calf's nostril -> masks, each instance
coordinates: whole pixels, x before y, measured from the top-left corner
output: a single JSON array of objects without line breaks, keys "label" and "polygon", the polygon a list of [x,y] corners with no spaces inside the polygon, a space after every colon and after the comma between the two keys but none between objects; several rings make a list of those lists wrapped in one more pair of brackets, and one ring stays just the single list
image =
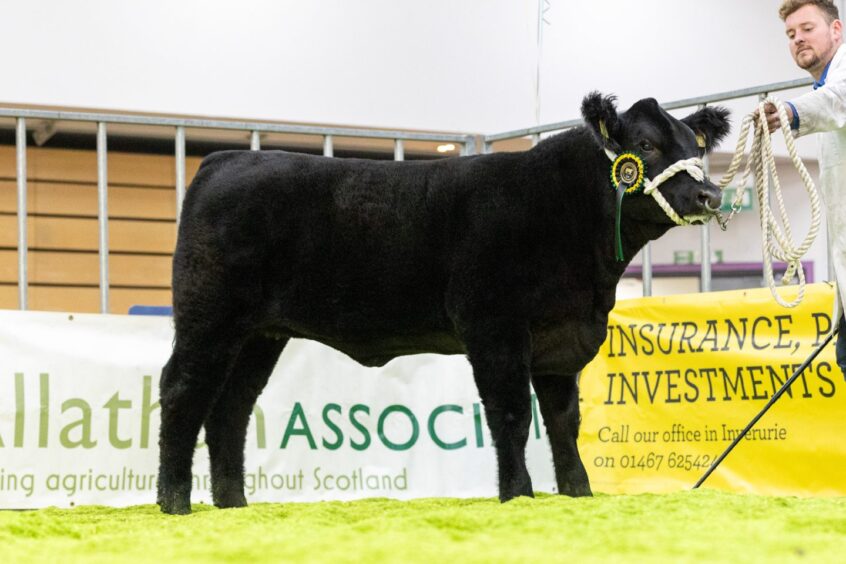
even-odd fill
[{"label": "calf's nostril", "polygon": [[700,206],[709,210],[715,210],[719,209],[722,203],[721,194],[703,190],[698,193],[697,200]]}]

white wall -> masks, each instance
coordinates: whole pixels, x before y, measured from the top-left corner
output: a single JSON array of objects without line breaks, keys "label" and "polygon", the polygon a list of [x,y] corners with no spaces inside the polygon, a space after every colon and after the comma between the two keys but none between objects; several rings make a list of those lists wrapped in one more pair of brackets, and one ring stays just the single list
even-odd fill
[{"label": "white wall", "polygon": [[4,3],[4,31],[0,36],[6,80],[0,95],[0,102],[54,105],[309,122],[474,131],[526,123],[531,117],[534,35],[533,3],[508,0],[428,0],[424,2],[408,0],[244,0],[237,2],[184,0],[98,0],[80,1],[18,0]]},{"label": "white wall", "polygon": [[791,60],[781,22],[777,15],[778,0],[640,0],[552,1],[548,19],[552,22],[545,30],[543,60],[542,121],[556,121],[560,107],[576,107],[585,90],[594,89],[619,94],[621,105],[628,105],[640,98],[652,96],[662,102],[807,76]]},{"label": "white wall", "polygon": [[[537,0],[242,0],[238,2],[183,0],[3,0],[0,7],[5,25],[0,42],[5,61],[0,104],[33,104],[291,121],[466,131],[489,133],[529,126],[535,121],[535,67],[537,60]],[[577,118],[581,96],[594,89],[619,94],[621,108],[647,95],[665,101],[804,76],[791,62],[774,0],[551,0],[542,53],[541,122]]]}]

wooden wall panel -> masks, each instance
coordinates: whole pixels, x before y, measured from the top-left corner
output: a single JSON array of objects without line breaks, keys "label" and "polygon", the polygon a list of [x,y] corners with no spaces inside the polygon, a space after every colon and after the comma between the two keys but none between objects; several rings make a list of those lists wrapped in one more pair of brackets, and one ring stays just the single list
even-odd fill
[{"label": "wooden wall panel", "polygon": [[[97,151],[46,148],[40,147],[27,147],[27,180],[48,180],[68,182],[86,182],[97,184]],[[169,156],[113,152],[109,150],[107,161],[107,175],[109,184],[121,184],[141,186],[155,186],[166,187],[175,185],[175,156]],[[0,146],[0,177],[14,180],[16,176],[16,146]],[[186,157],[186,182],[190,183],[201,161],[200,157]]]},{"label": "wooden wall panel", "polygon": [[[74,150],[27,147],[27,183],[29,308],[35,310],[82,312],[99,312],[99,278],[96,151]],[[169,305],[171,301],[170,283],[172,254],[176,238],[175,211],[175,160],[173,156],[108,152],[108,178],[110,310],[114,313],[126,313],[131,305]],[[0,146],[0,308],[17,309],[17,190],[14,146]],[[190,156],[186,161],[186,177],[189,184],[202,160]]]},{"label": "wooden wall panel", "polygon": [[[49,182],[29,181],[27,189],[27,214],[70,215],[96,217],[98,212],[97,184],[73,184]],[[110,186],[108,192],[108,209],[110,217],[157,219],[175,220],[176,207],[175,190],[171,187],[162,188],[120,187]],[[17,213],[17,186],[14,180],[0,180],[0,212]]]},{"label": "wooden wall panel", "polygon": [[[29,310],[60,311],[87,313],[99,313],[99,289],[95,288],[71,287],[57,287],[31,286],[28,291]],[[169,306],[171,302],[171,292],[167,290],[148,290],[113,288],[110,291],[110,313],[121,314],[126,314],[132,305],[154,305]],[[18,309],[18,291],[15,285],[0,285],[0,309]]]},{"label": "wooden wall panel", "polygon": [[[78,253],[43,251],[29,251],[28,256],[28,279],[30,284],[50,284],[99,285],[99,256],[95,253]],[[169,288],[171,284],[171,276],[172,260],[170,256],[147,255],[131,255],[111,254],[109,258],[109,285],[123,286]],[[14,250],[0,250],[0,283],[15,284],[18,279],[18,253]]]},{"label": "wooden wall panel", "polygon": [[[99,247],[98,219],[87,218],[43,217],[28,217],[28,247],[44,250],[98,251]],[[175,223],[167,222],[128,220],[110,220],[108,237],[110,252],[160,253],[172,253],[175,247],[176,233]],[[17,249],[17,217],[12,215],[0,215],[0,248]]]}]

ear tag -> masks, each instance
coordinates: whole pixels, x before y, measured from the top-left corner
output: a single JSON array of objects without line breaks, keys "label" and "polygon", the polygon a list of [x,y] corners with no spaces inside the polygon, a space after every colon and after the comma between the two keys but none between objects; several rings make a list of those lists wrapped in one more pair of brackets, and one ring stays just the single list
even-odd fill
[{"label": "ear tag", "polygon": [[643,189],[645,177],[645,165],[642,159],[639,155],[632,153],[623,153],[616,158],[612,164],[611,171],[611,181],[615,189],[618,189],[621,184],[627,184],[626,193],[634,193]]},{"label": "ear tag", "polygon": [[698,147],[702,149],[706,149],[706,139],[704,134],[700,132],[696,131],[696,139]]},{"label": "ear tag", "polygon": [[604,120],[599,120],[599,124],[600,132],[604,140],[608,141],[609,137],[609,136],[606,125]]}]

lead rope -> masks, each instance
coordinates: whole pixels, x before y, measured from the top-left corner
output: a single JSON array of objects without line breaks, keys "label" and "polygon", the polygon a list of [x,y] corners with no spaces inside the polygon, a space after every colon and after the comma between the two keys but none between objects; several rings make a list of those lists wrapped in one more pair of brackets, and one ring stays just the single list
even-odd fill
[{"label": "lead rope", "polygon": [[[819,230],[821,213],[819,192],[797,153],[794,140],[783,104],[778,98],[770,97],[758,104],[757,110],[744,117],[736,149],[729,168],[718,184],[723,191],[733,180],[739,170],[745,151],[749,132],[758,117],[750,154],[746,161],[739,185],[728,216],[724,218],[718,211],[716,218],[722,230],[726,230],[726,225],[740,210],[746,188],[747,179],[754,166],[756,177],[756,190],[759,204],[765,279],[775,300],[784,307],[791,308],[802,302],[805,290],[805,276],[801,259],[809,250]],[[801,177],[810,202],[811,210],[811,223],[808,232],[800,245],[795,245],[776,169],[771,140],[764,109],[767,102],[772,103],[777,109],[788,152],[795,167]],[[796,273],[799,281],[799,290],[795,299],[787,303],[777,291],[773,269],[773,259],[785,262],[788,266],[781,280],[782,285],[788,284]],[[783,229],[776,220],[770,201],[769,176],[773,179],[773,189]]]}]

